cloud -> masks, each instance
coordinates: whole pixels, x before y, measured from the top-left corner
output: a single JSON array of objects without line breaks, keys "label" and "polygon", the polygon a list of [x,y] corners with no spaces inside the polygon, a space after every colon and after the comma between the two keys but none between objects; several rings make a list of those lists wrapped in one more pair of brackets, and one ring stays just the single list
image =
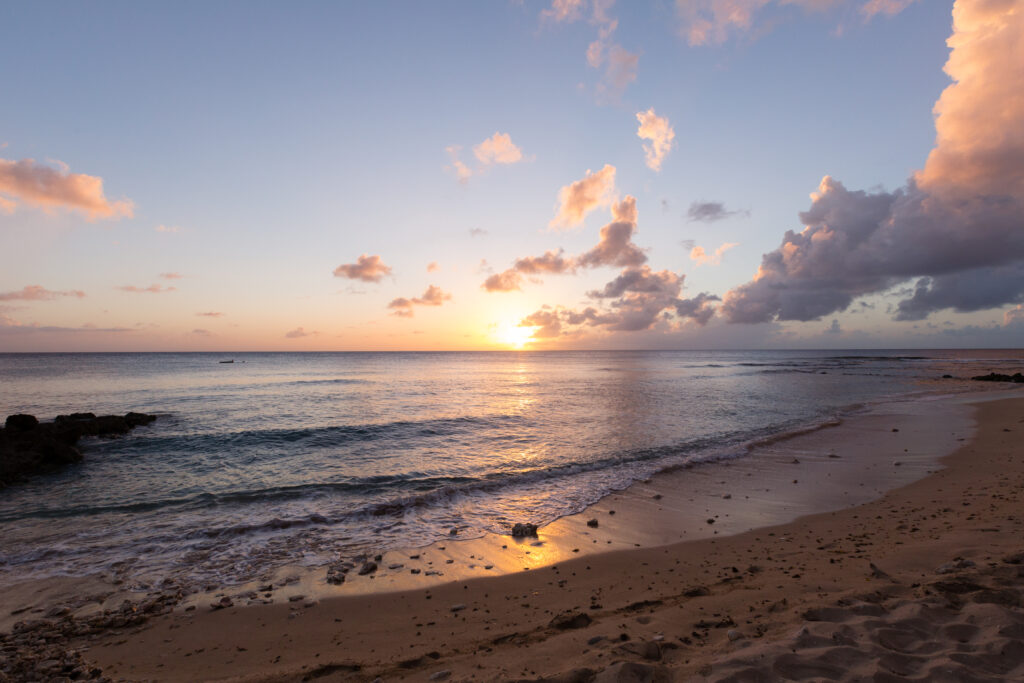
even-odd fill
[{"label": "cloud", "polygon": [[225,316],[226,314],[222,312],[208,311],[210,312],[197,312],[196,315],[199,316],[204,317],[217,318]]},{"label": "cloud", "polygon": [[615,178],[616,168],[607,163],[600,171],[593,173],[588,170],[584,178],[561,188],[559,192],[560,207],[556,215],[549,223],[550,228],[569,228],[579,225],[590,211],[610,203],[615,191]]},{"label": "cloud", "polygon": [[823,331],[827,334],[842,334],[843,331],[838,320],[839,319],[833,319],[829,327],[828,327]]},{"label": "cloud", "polygon": [[182,229],[178,226],[170,226],[161,224],[154,227],[154,231],[162,233],[177,233]]},{"label": "cloud", "polygon": [[485,166],[496,164],[514,164],[523,160],[523,155],[521,149],[512,143],[510,136],[506,133],[495,132],[493,136],[484,140],[473,148],[474,155],[481,164]]},{"label": "cloud", "polygon": [[860,10],[867,21],[879,14],[884,14],[889,16],[893,16],[901,12],[910,5],[917,1],[915,0],[869,0],[861,6]]},{"label": "cloud", "polygon": [[1004,312],[1003,325],[1006,326],[1013,325],[1024,322],[1024,305],[1018,304],[1018,305]]},{"label": "cloud", "polygon": [[392,269],[383,263],[379,255],[369,255],[364,253],[358,257],[356,263],[339,265],[333,272],[335,277],[372,282],[380,282],[383,277],[391,274]]},{"label": "cloud", "polygon": [[442,267],[436,262],[431,262],[427,265],[426,269],[428,273],[438,272]]},{"label": "cloud", "polygon": [[474,237],[483,236],[489,234],[487,230],[482,228],[471,228],[469,231],[470,237]]},{"label": "cloud", "polygon": [[723,203],[711,201],[692,202],[687,212],[688,222],[703,222],[712,223],[736,215],[749,216],[751,212],[742,210],[727,210]]},{"label": "cloud", "polygon": [[[782,9],[788,6],[796,6],[806,12],[822,12],[845,5],[849,0],[676,0],[677,13],[681,21],[681,32],[691,46],[716,45],[723,43],[735,36],[769,28],[780,21]],[[879,13],[893,17],[916,0],[867,0],[860,5],[860,11],[867,21]],[[758,21],[760,13],[776,8],[775,14],[769,19]]]},{"label": "cloud", "polygon": [[32,159],[17,161],[0,159],[0,195],[4,195],[4,211],[11,211],[19,202],[48,211],[59,209],[82,212],[90,222],[99,218],[132,217],[134,204],[126,199],[111,201],[106,198],[103,191],[103,181],[100,177],[71,173],[65,164],[57,162],[58,168],[39,165]]},{"label": "cloud", "polygon": [[672,148],[675,134],[667,118],[657,116],[653,108],[643,112],[635,114],[640,124],[637,133],[638,137],[652,142],[643,144],[647,166],[654,171],[660,171],[662,163],[665,157]]},{"label": "cloud", "polygon": [[541,11],[541,15],[542,19],[550,20],[556,22],[572,22],[579,18],[581,11],[585,5],[585,0],[553,0],[550,8]]},{"label": "cloud", "polygon": [[53,300],[60,297],[69,297],[82,298],[86,296],[84,292],[79,290],[56,291],[48,290],[39,285],[29,285],[18,291],[0,293],[0,301],[44,301]]},{"label": "cloud", "polygon": [[713,303],[719,298],[706,292],[689,299],[680,298],[685,277],[666,270],[654,271],[645,265],[637,268],[626,268],[602,289],[589,292],[587,296],[600,302],[602,307],[589,306],[581,310],[544,307],[524,318],[519,325],[525,327],[537,327],[533,334],[535,338],[551,338],[567,335],[579,335],[586,328],[600,329],[610,332],[634,332],[647,330],[659,325],[667,326],[692,321],[700,326],[706,325],[716,312]]},{"label": "cloud", "polygon": [[605,266],[636,266],[645,262],[647,258],[643,251],[631,241],[637,227],[637,218],[636,199],[628,194],[623,201],[612,205],[613,221],[601,228],[599,244],[578,258],[578,266],[586,268]]},{"label": "cloud", "polygon": [[129,285],[115,287],[119,290],[132,293],[151,293],[155,294],[162,293],[166,293],[176,291],[176,287],[170,286],[166,287],[158,284],[153,284],[145,288]]},{"label": "cloud", "polygon": [[598,94],[603,98],[615,101],[619,99],[629,84],[636,81],[639,55],[628,51],[620,45],[612,44],[607,51],[606,65],[602,80],[597,87]]},{"label": "cloud", "polygon": [[719,246],[712,254],[708,254],[702,246],[694,246],[691,251],[690,257],[698,266],[707,265],[716,265],[720,264],[723,254],[727,251],[739,245],[739,243],[726,242]]},{"label": "cloud", "polygon": [[213,336],[213,333],[206,329],[200,328],[196,328],[192,330],[191,334],[199,336],[209,337]]},{"label": "cloud", "polygon": [[284,337],[290,339],[294,339],[318,335],[319,331],[307,331],[301,326],[285,333]]},{"label": "cloud", "polygon": [[421,297],[408,298],[400,297],[392,300],[387,307],[393,310],[393,315],[401,317],[413,317],[414,313],[413,306],[440,306],[446,301],[450,301],[452,298],[451,294],[445,292],[439,287],[434,285],[430,285]]},{"label": "cloud", "polygon": [[578,268],[594,268],[606,266],[626,267],[642,265],[647,259],[646,253],[631,240],[637,229],[637,218],[636,199],[628,194],[625,199],[611,206],[613,221],[601,228],[599,243],[579,257],[567,257],[562,249],[546,251],[542,256],[518,258],[512,267],[500,273],[494,274],[487,278],[481,287],[489,292],[507,292],[521,289],[524,275],[533,276],[544,274],[574,274]]},{"label": "cloud", "polygon": [[519,163],[525,159],[521,149],[513,143],[509,134],[496,132],[490,137],[473,147],[473,153],[478,162],[477,168],[473,169],[460,160],[462,145],[452,145],[445,148],[451,163],[447,168],[455,173],[457,180],[466,185],[471,177],[485,172],[492,166],[498,164],[505,165]]},{"label": "cloud", "polygon": [[166,272],[164,273],[160,273],[159,277],[170,280],[174,280],[183,278],[184,276],[179,273],[175,272]]},{"label": "cloud", "polygon": [[1024,97],[1023,43],[1024,15],[1013,3],[956,1],[953,9],[954,33],[947,43],[953,48],[944,69],[955,81],[944,90],[935,107],[936,142],[924,166],[904,187],[892,192],[852,191],[827,175],[813,195],[810,209],[799,216],[805,228],[799,233],[787,231],[779,248],[765,255],[754,279],[728,292],[722,310],[731,321],[812,320],[846,309],[857,296],[881,292],[916,278],[914,286],[896,308],[897,320],[918,320],[937,310],[975,311],[1024,302]]},{"label": "cloud", "polygon": [[44,326],[33,323],[22,323],[0,312],[0,334],[7,335],[26,335],[42,333],[120,333],[136,331],[131,328],[113,327],[101,328],[89,323],[76,327],[52,326]]}]

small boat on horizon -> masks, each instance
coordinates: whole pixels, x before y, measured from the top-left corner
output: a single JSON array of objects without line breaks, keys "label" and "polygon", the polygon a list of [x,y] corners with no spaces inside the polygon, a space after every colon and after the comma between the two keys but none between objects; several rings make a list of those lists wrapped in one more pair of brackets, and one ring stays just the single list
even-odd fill
[{"label": "small boat on horizon", "polygon": [[228,364],[236,362],[233,360],[235,359],[232,359],[228,360],[222,360],[218,362],[221,364]]}]

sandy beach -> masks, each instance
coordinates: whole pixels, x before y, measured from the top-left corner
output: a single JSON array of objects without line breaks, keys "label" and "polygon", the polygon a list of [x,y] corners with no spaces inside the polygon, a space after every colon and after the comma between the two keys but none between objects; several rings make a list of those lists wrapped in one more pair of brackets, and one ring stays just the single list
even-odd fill
[{"label": "sandy beach", "polygon": [[[744,459],[664,474],[606,498],[583,513],[541,528],[537,538],[489,537],[385,554],[375,571],[331,587],[322,570],[259,587],[244,587],[131,608],[138,618],[101,619],[116,598],[61,611],[60,598],[92,589],[83,578],[79,585],[43,586],[4,597],[5,629],[21,618],[4,647],[28,663],[31,649],[50,652],[52,671],[73,661],[81,672],[118,680],[560,680],[1007,680],[1024,678],[1024,546],[1022,522],[1024,399],[1016,392],[1008,398],[908,403],[758,448]],[[90,618],[97,625],[72,638],[58,636]]]}]

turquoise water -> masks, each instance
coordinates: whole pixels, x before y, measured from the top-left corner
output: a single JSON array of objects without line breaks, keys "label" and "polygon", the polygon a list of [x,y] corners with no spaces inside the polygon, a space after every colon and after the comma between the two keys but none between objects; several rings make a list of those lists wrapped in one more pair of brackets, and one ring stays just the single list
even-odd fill
[{"label": "turquoise water", "polygon": [[103,572],[144,588],[170,578],[193,586],[255,579],[285,564],[319,565],[358,552],[427,544],[458,528],[462,537],[504,531],[518,520],[543,523],[577,511],[611,491],[683,463],[742,456],[751,440],[827,421],[862,404],[915,394],[979,389],[979,384],[939,378],[1022,369],[1024,353],[1015,351],[855,352],[609,352],[214,354],[0,354],[0,413],[29,412],[45,420],[67,412],[123,413],[132,410],[159,414],[159,420],[122,438],[83,441],[85,461],[62,472],[0,491],[0,585],[28,577]]}]

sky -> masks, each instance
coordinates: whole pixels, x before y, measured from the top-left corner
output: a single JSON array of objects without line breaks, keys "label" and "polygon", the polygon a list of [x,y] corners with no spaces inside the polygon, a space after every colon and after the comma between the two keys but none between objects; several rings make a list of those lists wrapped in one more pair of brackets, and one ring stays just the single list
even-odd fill
[{"label": "sky", "polygon": [[122,351],[885,348],[1017,347],[1024,343],[1024,5],[1021,0],[549,0],[545,2],[41,2],[0,4],[0,351]]}]

